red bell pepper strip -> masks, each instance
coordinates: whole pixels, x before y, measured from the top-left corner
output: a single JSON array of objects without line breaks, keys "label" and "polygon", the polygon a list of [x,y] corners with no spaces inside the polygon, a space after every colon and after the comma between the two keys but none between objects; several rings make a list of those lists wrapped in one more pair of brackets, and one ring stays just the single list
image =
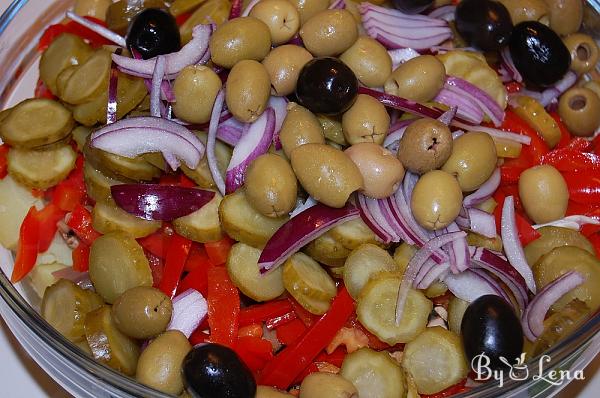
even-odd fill
[{"label": "red bell pepper strip", "polygon": [[163,272],[164,268],[164,261],[160,258],[147,251],[143,251],[145,255],[148,260],[153,279],[153,287],[158,288],[162,279]]},{"label": "red bell pepper strip", "polygon": [[388,349],[392,346],[382,341],[376,336],[366,329],[356,318],[357,317],[352,317],[349,321],[346,326],[357,329],[364,333],[367,337],[369,341],[368,344],[369,348],[379,351]]},{"label": "red bell pepper strip", "polygon": [[281,300],[270,301],[263,304],[258,304],[247,307],[241,310],[239,318],[239,325],[244,326],[256,323],[264,322],[275,317],[284,315],[292,310],[292,306],[286,298]]},{"label": "red bell pepper strip", "polygon": [[293,344],[306,332],[307,328],[303,322],[299,319],[295,319],[285,324],[281,325],[275,329],[277,338],[282,344],[287,346]]},{"label": "red bell pepper strip", "polygon": [[189,239],[185,238],[178,234],[174,234],[171,239],[167,250],[163,274],[161,281],[159,285],[159,289],[168,296],[172,298],[176,295],[177,289],[192,243]]},{"label": "red bell pepper strip", "polygon": [[293,311],[288,312],[288,313],[268,319],[265,323],[265,327],[269,330],[273,330],[294,320],[297,319],[296,313]]},{"label": "red bell pepper strip", "polygon": [[569,199],[576,202],[589,205],[592,204],[600,204],[600,172],[592,173],[563,173],[563,177],[567,184],[569,191]]},{"label": "red bell pepper strip", "polygon": [[240,304],[240,299],[238,290],[230,279],[226,267],[221,267],[213,266],[208,269],[208,292],[207,296],[208,306],[208,322],[210,330],[210,341],[216,343],[222,344],[234,348],[237,338],[239,324]]},{"label": "red bell pepper strip", "polygon": [[8,170],[7,156],[9,149],[9,147],[5,144],[1,145],[0,146],[0,179],[2,179],[7,176]]},{"label": "red bell pepper strip", "polygon": [[580,231],[581,234],[588,238],[599,232],[600,232],[600,225],[592,224],[586,224],[584,225],[583,225]]},{"label": "red bell pepper strip", "polygon": [[187,13],[183,13],[177,16],[175,20],[177,25],[180,26],[182,25],[191,17],[192,13],[186,12]]},{"label": "red bell pepper strip", "polygon": [[34,92],[34,97],[37,98],[42,98],[51,99],[53,100],[58,98],[48,89],[48,88],[43,82],[41,79],[38,79]]},{"label": "red bell pepper strip", "polygon": [[515,81],[513,81],[505,85],[506,89],[509,94],[517,93],[521,91],[523,88],[523,84],[519,83]]},{"label": "red bell pepper strip", "polygon": [[561,172],[575,172],[579,171],[584,172],[600,172],[600,155],[593,153],[583,152],[566,147],[564,148],[556,149],[544,155],[541,161],[542,164],[548,164],[553,166]]},{"label": "red bell pepper strip", "polygon": [[86,189],[83,176],[83,156],[80,155],[77,159],[75,168],[66,179],[57,184],[52,193],[52,202],[65,211],[73,211],[78,204],[83,204],[86,194]]},{"label": "red bell pepper strip", "polygon": [[235,242],[227,236],[218,241],[205,243],[204,246],[207,254],[212,264],[219,265],[224,264],[227,260],[228,255],[231,248]]},{"label": "red bell pepper strip", "polygon": [[180,281],[178,288],[178,292],[183,292],[191,288],[192,288],[198,291],[204,296],[206,297],[208,293],[208,275],[207,273],[208,267],[199,267],[190,272],[188,272],[184,278]]},{"label": "red bell pepper strip", "polygon": [[[59,36],[64,33],[69,33],[74,34],[88,41],[94,47],[99,47],[106,44],[111,44],[112,42],[87,28],[74,21],[71,21],[65,24],[60,24],[50,25],[44,32],[38,44],[38,51],[42,52],[49,47],[52,42]],[[107,26],[105,22],[96,18],[89,16],[83,17],[94,23],[99,24],[105,27]]]},{"label": "red bell pepper strip", "polygon": [[80,242],[78,246],[72,251],[73,269],[80,272],[87,272],[89,269],[89,263],[90,247],[82,242]]},{"label": "red bell pepper strip", "polygon": [[270,385],[286,390],[294,380],[317,356],[331,341],[340,328],[346,323],[355,310],[355,302],[343,286],[333,301],[329,310],[316,321],[296,343],[287,347],[271,360],[260,374],[259,383],[263,385]]},{"label": "red bell pepper strip", "polygon": [[592,145],[589,141],[584,138],[580,137],[576,137],[576,138],[571,139],[566,146],[566,148],[577,151],[586,152],[590,151],[592,149]]},{"label": "red bell pepper strip", "polygon": [[53,203],[49,203],[43,210],[37,212],[34,217],[37,219],[38,225],[38,252],[41,253],[47,251],[57,231],[57,224],[59,220],[63,219],[66,213]]},{"label": "red bell pepper strip", "polygon": [[249,336],[262,338],[263,334],[263,329],[261,324],[258,323],[245,326],[239,328],[238,333],[238,338],[240,337],[244,337]]},{"label": "red bell pepper strip", "polygon": [[268,341],[259,337],[249,336],[243,336],[238,338],[237,342],[235,343],[234,350],[239,356],[242,361],[254,372],[256,372],[264,368],[267,363],[273,359],[272,344]]},{"label": "red bell pepper strip", "polygon": [[147,251],[151,253],[155,256],[161,258],[163,261],[166,257],[167,252],[169,245],[171,235],[166,234],[164,228],[161,228],[160,230],[152,234],[137,240],[140,245]]},{"label": "red bell pepper strip", "polygon": [[67,221],[67,225],[76,233],[77,237],[87,245],[91,245],[95,239],[99,237],[100,233],[93,229],[92,224],[92,218],[90,212],[86,208],[81,205],[77,205],[71,213],[69,220]]},{"label": "red bell pepper strip", "polygon": [[508,108],[505,113],[505,118],[501,127],[502,130],[515,132],[520,134],[529,136],[531,139],[530,145],[524,145],[521,153],[526,152],[535,164],[539,164],[543,155],[549,151],[549,147],[544,140],[539,134],[513,111]]},{"label": "red bell pepper strip", "polygon": [[299,319],[308,327],[312,326],[319,318],[319,316],[313,314],[308,311],[301,306],[296,300],[291,297],[287,297],[293,309],[296,314],[298,319]]},{"label": "red bell pepper strip", "polygon": [[191,249],[187,260],[185,266],[185,271],[190,272],[200,267],[205,269],[214,264],[210,260],[203,245],[196,243],[194,243]]},{"label": "red bell pepper strip", "polygon": [[559,115],[555,112],[551,112],[550,115],[554,120],[559,128],[561,134],[561,138],[555,147],[555,149],[564,147],[568,146],[571,140],[572,136],[562,121]]},{"label": "red bell pepper strip", "polygon": [[38,212],[33,205],[29,210],[22,223],[20,229],[18,247],[14,266],[11,277],[11,282],[16,283],[23,279],[34,267],[37,259],[39,238],[39,224],[37,216],[36,218]]},{"label": "red bell pepper strip", "polygon": [[466,385],[466,379],[442,391],[435,394],[428,395],[420,394],[421,398],[446,398],[466,391],[470,389]]},{"label": "red bell pepper strip", "polygon": [[56,25],[51,25],[45,30],[40,39],[38,43],[38,51],[42,52],[46,50],[53,41],[60,35],[67,32],[66,25],[60,24],[54,24]]}]

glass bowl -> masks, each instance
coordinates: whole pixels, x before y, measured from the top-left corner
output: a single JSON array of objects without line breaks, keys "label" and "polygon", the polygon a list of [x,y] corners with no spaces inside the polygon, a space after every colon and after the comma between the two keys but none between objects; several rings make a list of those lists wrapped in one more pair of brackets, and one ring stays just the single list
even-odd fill
[{"label": "glass bowl", "polygon": [[[75,397],[84,398],[110,398],[133,397],[165,398],[170,396],[139,384],[128,377],[94,361],[51,327],[36,311],[39,301],[25,284],[12,285],[8,278],[12,268],[0,257],[0,314],[16,338],[28,353],[54,380]],[[0,18],[0,110],[32,95],[37,79],[39,54],[36,50],[36,45],[45,27],[63,19],[65,10],[74,2],[67,0],[15,0]],[[583,369],[600,351],[600,313],[597,313],[574,333],[545,353],[546,357],[536,357],[527,364],[528,376],[525,380],[514,380],[507,377],[502,383],[493,380],[456,396],[461,398],[514,397],[551,397],[569,383],[567,379],[552,379],[551,371],[569,371],[572,377],[577,375],[575,371]],[[594,37],[600,38],[600,0],[587,1],[583,29]],[[518,378],[525,377],[519,372]]]}]

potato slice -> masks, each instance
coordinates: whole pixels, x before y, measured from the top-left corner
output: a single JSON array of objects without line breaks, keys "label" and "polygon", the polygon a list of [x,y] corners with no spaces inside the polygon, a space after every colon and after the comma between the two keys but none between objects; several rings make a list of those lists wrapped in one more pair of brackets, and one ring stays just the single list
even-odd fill
[{"label": "potato slice", "polygon": [[30,279],[31,285],[40,298],[40,299],[44,297],[45,292],[48,287],[58,282],[59,278],[55,277],[52,273],[71,267],[60,263],[56,262],[51,264],[40,264],[35,266],[28,276]]},{"label": "potato slice", "polygon": [[19,236],[20,227],[25,217],[31,206],[36,205],[42,208],[42,202],[31,194],[31,191],[19,184],[9,175],[0,180],[0,244],[11,250],[16,250]]},{"label": "potato slice", "polygon": [[198,242],[203,243],[220,240],[223,236],[223,232],[221,228],[221,224],[219,218],[219,207],[223,198],[219,193],[215,192],[214,198],[204,206],[198,210],[186,216],[173,220],[173,226],[176,232],[189,239]]},{"label": "potato slice", "polygon": [[42,151],[14,148],[9,151],[7,158],[8,162],[8,171],[14,179],[29,188],[46,189],[55,185],[67,177],[70,172],[74,168],[77,155],[70,145],[65,145]]},{"label": "potato slice", "polygon": [[161,221],[151,221],[140,218],[130,214],[118,207],[114,202],[106,200],[106,201],[96,203],[92,212],[92,225],[94,229],[101,233],[105,234],[111,232],[124,232],[136,238],[141,238],[149,235],[157,231],[161,226]]}]

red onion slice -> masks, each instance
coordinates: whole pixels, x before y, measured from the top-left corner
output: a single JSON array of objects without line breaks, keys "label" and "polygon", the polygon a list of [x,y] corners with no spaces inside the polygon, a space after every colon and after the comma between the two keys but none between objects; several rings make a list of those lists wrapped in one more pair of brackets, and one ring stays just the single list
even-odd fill
[{"label": "red onion slice", "polygon": [[497,229],[494,215],[478,209],[476,208],[468,208],[467,210],[470,223],[470,230],[488,238],[495,238]]},{"label": "red onion slice", "polygon": [[[450,264],[456,268],[456,273],[464,271],[468,269],[470,264],[470,257],[471,259],[468,243],[465,237],[456,239],[449,244]],[[449,233],[457,232],[461,231],[457,224],[453,222],[445,229]]]},{"label": "red onion slice", "polygon": [[480,88],[465,80],[452,76],[447,76],[444,88],[469,98],[479,106],[492,121],[495,126],[500,126],[504,118],[504,111],[496,101],[496,100]]},{"label": "red onion slice", "polygon": [[240,15],[240,17],[247,17],[250,13],[253,7],[261,1],[262,0],[251,0],[243,11]]},{"label": "red onion slice", "polygon": [[67,267],[62,269],[55,271],[51,274],[56,278],[61,279],[66,279],[74,283],[83,289],[88,290],[95,290],[89,276],[89,272],[80,272],[76,271],[71,267]]},{"label": "red onion slice", "polygon": [[158,55],[155,65],[155,69],[153,74],[151,83],[150,100],[150,112],[151,116],[156,117],[161,117],[160,102],[161,92],[161,88],[163,80],[165,74],[166,64],[166,59],[164,55]]},{"label": "red onion slice", "polygon": [[443,280],[443,281],[454,295],[462,300],[469,302],[473,302],[478,298],[485,295],[497,295],[502,297],[501,293],[502,289],[496,282],[492,283],[487,279],[476,273],[472,270],[468,270],[458,274],[449,273]]},{"label": "red onion slice", "polygon": [[535,281],[531,269],[526,261],[523,249],[518,236],[518,232],[516,224],[514,205],[514,200],[512,196],[508,196],[505,200],[502,211],[501,222],[501,236],[505,252],[510,263],[515,269],[524,279],[528,288],[535,294],[536,290]]},{"label": "red onion slice", "polygon": [[438,19],[442,19],[446,21],[453,21],[455,18],[456,6],[454,5],[446,5],[433,9],[428,15],[429,17]]},{"label": "red onion slice", "polygon": [[247,132],[245,132],[234,149],[232,157],[226,173],[226,193],[232,193],[244,184],[246,170],[252,161],[261,155],[267,152],[272,142],[275,129],[275,112],[269,106],[257,120],[250,125]]},{"label": "red onion slice", "polygon": [[434,99],[434,101],[451,107],[455,106],[458,108],[457,112],[458,116],[476,124],[482,123],[485,116],[483,110],[469,98],[458,94],[443,87],[438,93]]},{"label": "red onion slice", "polygon": [[359,209],[361,218],[367,225],[377,236],[382,242],[387,244],[392,242],[393,237],[385,230],[379,225],[376,219],[369,209],[367,203],[365,195],[358,195],[357,198],[357,205]]},{"label": "red onion slice", "polygon": [[469,131],[475,131],[484,132],[488,134],[493,137],[514,141],[528,146],[531,142],[531,138],[528,136],[515,133],[492,128],[484,126],[473,126],[456,119],[452,122],[452,126],[453,126]]},{"label": "red onion slice", "polygon": [[327,231],[336,226],[343,223],[360,217],[358,209],[349,204],[342,208],[332,208],[322,204],[318,203],[293,217],[276,231],[274,235],[270,238],[262,252],[258,262],[262,274],[278,267],[301,248]]},{"label": "red onion slice", "polygon": [[222,195],[225,195],[225,182],[218,167],[218,165],[215,150],[219,120],[224,102],[225,94],[224,89],[221,89],[217,95],[213,107],[208,131],[207,144],[207,160],[212,177],[218,189]]},{"label": "red onion slice", "polygon": [[443,279],[450,271],[450,263],[443,263],[441,264],[437,264],[433,267],[422,277],[421,281],[417,284],[416,288],[421,289],[427,289],[437,280]]},{"label": "red onion slice", "polygon": [[383,145],[385,147],[388,149],[397,151],[399,144],[399,142],[403,135],[406,129],[414,120],[403,120],[390,127],[389,134],[385,137]]},{"label": "red onion slice", "polygon": [[498,188],[500,184],[501,180],[501,174],[499,169],[497,168],[492,174],[488,180],[483,184],[474,192],[465,197],[463,201],[463,206],[467,208],[472,207],[484,202],[491,197]]},{"label": "red onion slice", "polygon": [[360,203],[365,205],[368,212],[379,228],[384,231],[386,235],[390,237],[391,242],[397,242],[400,240],[400,236],[394,228],[390,223],[391,214],[386,214],[387,210],[382,208],[379,203],[377,199],[373,199],[359,193],[357,194],[357,198]]},{"label": "red onion slice", "polygon": [[305,201],[299,203],[296,207],[290,214],[290,218],[292,218],[318,203],[312,196],[308,196]]},{"label": "red onion slice", "polygon": [[520,73],[514,64],[509,48],[506,45],[500,52],[502,63],[501,61],[501,66],[503,66],[510,80],[513,80],[517,82],[521,82],[523,81],[522,77]]},{"label": "red onion slice", "polygon": [[531,341],[535,341],[544,331],[544,327],[543,322],[547,313],[551,306],[563,296],[585,282],[585,278],[579,273],[575,271],[569,271],[544,287],[532,300],[526,310],[522,318],[523,328],[527,338]]},{"label": "red onion slice", "polygon": [[571,215],[558,220],[543,224],[537,224],[532,227],[538,229],[547,226],[552,226],[566,228],[575,230],[579,231],[583,225],[588,224],[596,225],[600,225],[600,221],[594,218],[588,216],[582,215]]},{"label": "red onion slice", "polygon": [[214,192],[193,188],[155,184],[120,184],[111,186],[111,193],[113,198],[118,206],[127,212],[143,219],[150,220],[171,221],[177,218],[185,216],[198,210],[213,199],[215,194]]},{"label": "red onion slice", "polygon": [[392,70],[394,70],[403,63],[409,60],[420,56],[419,52],[411,48],[402,48],[398,49],[387,50],[389,54],[392,61]]},{"label": "red onion slice", "polygon": [[240,17],[242,10],[243,4],[243,0],[233,0],[232,3],[229,15],[229,20],[234,19]]},{"label": "red onion slice", "polygon": [[[107,124],[111,124],[117,121],[118,90],[118,70],[114,61],[111,61],[111,68],[109,80],[108,94],[107,111],[106,118]],[[121,54],[122,50],[121,48],[118,48],[115,53]]]},{"label": "red onion slice", "polygon": [[386,7],[378,6],[368,2],[364,2],[359,5],[359,11],[362,15],[368,13],[382,17],[392,17],[387,21],[391,21],[414,22],[420,22],[421,26],[431,24],[429,25],[442,26],[447,26],[446,22],[441,20],[418,14],[405,14],[398,10]]},{"label": "red onion slice", "polygon": [[346,5],[345,0],[333,0],[329,7],[327,8],[332,9],[345,9],[346,7]]},{"label": "red onion slice", "polygon": [[470,270],[482,279],[487,281],[490,286],[493,286],[497,293],[496,294],[501,297],[504,298],[507,303],[513,304],[511,300],[503,286],[495,279],[483,269],[474,268]]},{"label": "red onion slice", "polygon": [[67,11],[66,16],[70,19],[85,27],[120,46],[126,48],[126,40],[121,36],[115,33],[103,26],[95,23],[87,19],[76,14],[72,11]]},{"label": "red onion slice", "polygon": [[458,107],[454,106],[453,105],[450,109],[437,118],[437,120],[446,125],[450,125],[457,113]]},{"label": "red onion slice", "polygon": [[171,320],[166,330],[178,330],[184,334],[188,339],[196,329],[197,329],[208,314],[208,305],[206,300],[201,293],[194,289],[189,289],[177,296],[172,300],[173,308]]},{"label": "red onion slice", "polygon": [[271,96],[268,102],[267,106],[272,108],[275,113],[275,129],[273,139],[273,143],[276,150],[282,149],[281,143],[279,138],[279,134],[284,121],[288,111],[287,109],[288,101],[286,97],[275,96]]}]

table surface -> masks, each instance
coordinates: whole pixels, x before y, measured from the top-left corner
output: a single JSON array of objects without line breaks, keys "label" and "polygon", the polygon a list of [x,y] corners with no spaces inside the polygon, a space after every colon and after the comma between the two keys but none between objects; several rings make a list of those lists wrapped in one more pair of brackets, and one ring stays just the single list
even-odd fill
[{"label": "table surface", "polygon": [[[0,317],[0,381],[3,391],[2,396],[13,398],[35,398],[40,397],[67,398],[71,396],[41,370],[38,366],[21,347]],[[600,374],[598,370],[600,366],[600,355],[585,370],[586,381],[575,381],[565,388],[558,398],[597,398],[600,390]],[[3,12],[10,3],[10,0],[0,0],[0,12]]]}]

